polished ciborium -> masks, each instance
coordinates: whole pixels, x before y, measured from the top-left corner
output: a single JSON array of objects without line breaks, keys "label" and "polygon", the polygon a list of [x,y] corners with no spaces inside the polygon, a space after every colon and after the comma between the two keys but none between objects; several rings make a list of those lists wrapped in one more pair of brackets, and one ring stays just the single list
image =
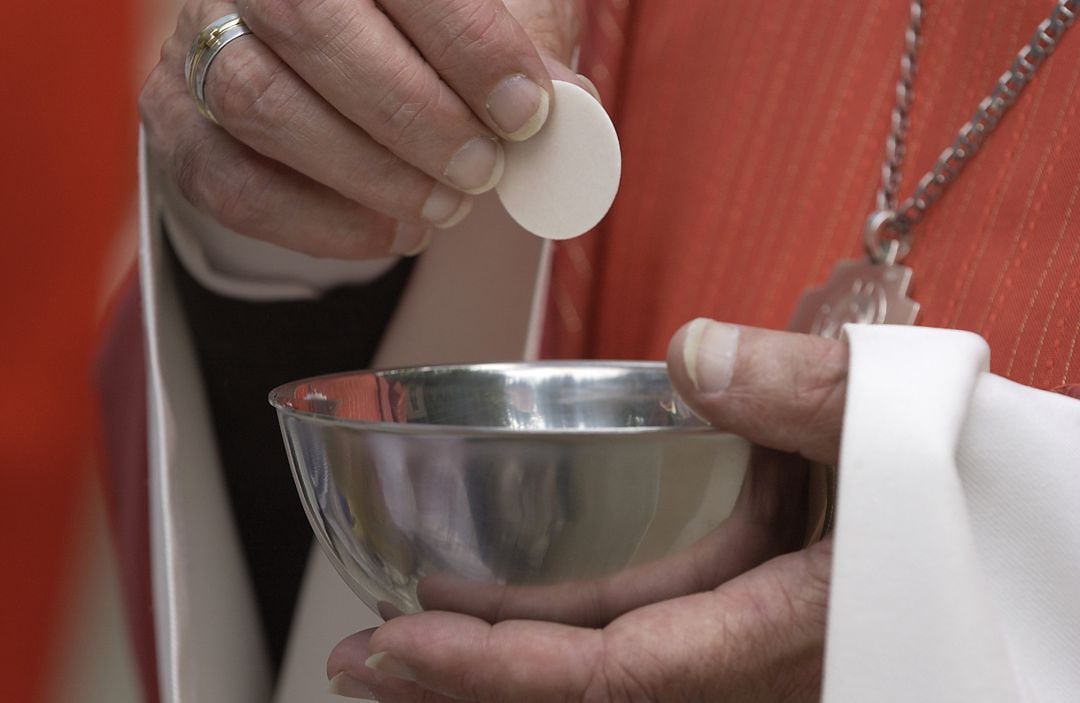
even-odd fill
[{"label": "polished ciborium", "polygon": [[274,389],[269,399],[277,411],[298,490],[316,536],[339,573],[364,602],[384,615],[428,609],[456,610],[491,619],[529,617],[595,623],[632,606],[685,592],[703,553],[723,547],[708,540],[733,515],[746,473],[750,446],[742,439],[715,431],[699,420],[672,390],[663,364],[643,362],[547,362],[537,363],[437,366],[341,374],[297,381]]}]

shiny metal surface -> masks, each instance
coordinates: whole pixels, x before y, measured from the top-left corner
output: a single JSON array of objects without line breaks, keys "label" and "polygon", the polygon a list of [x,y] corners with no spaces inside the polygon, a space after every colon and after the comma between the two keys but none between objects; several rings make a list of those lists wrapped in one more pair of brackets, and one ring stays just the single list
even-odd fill
[{"label": "shiny metal surface", "polygon": [[233,40],[252,33],[237,13],[229,13],[206,26],[193,41],[185,60],[185,72],[189,93],[193,99],[200,114],[217,125],[217,120],[205,100],[205,87],[207,75],[211,65],[220,52]]},{"label": "shiny metal surface", "polygon": [[[908,26],[905,30],[905,49],[901,59],[890,131],[886,143],[886,157],[881,171],[882,183],[877,195],[876,209],[890,216],[885,229],[892,234],[896,244],[884,241],[880,236],[866,242],[867,253],[874,263],[896,263],[903,260],[911,249],[911,228],[942,195],[980,148],[1034,77],[1040,67],[1075,22],[1080,0],[1057,0],[1048,17],[1037,25],[1028,42],[1019,51],[1007,70],[1001,74],[990,93],[977,106],[969,120],[962,125],[952,143],[941,152],[933,167],[920,178],[911,196],[897,204],[910,110],[913,98],[913,87],[921,28],[924,16],[923,0],[911,0]],[[878,212],[870,214],[870,220],[877,216]]]},{"label": "shiny metal surface", "polygon": [[426,609],[449,609],[489,618],[537,617],[595,623],[638,604],[700,588],[696,576],[712,559],[722,558],[731,535],[725,531],[743,487],[750,450],[745,440],[716,432],[695,418],[672,391],[662,363],[555,362],[551,363],[436,367],[338,375],[290,383],[271,392],[298,488],[317,537],[352,590],[383,616]]}]

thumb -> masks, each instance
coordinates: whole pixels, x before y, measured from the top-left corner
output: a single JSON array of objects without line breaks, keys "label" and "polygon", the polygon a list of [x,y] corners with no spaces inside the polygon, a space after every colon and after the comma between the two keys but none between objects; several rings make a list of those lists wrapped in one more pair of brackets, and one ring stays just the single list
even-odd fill
[{"label": "thumb", "polygon": [[673,337],[668,349],[668,369],[673,385],[686,402],[704,419],[720,429],[733,432],[764,446],[788,452],[796,452],[809,459],[825,463],[836,463],[845,396],[849,349],[845,343],[819,337],[733,325],[700,318],[679,329]]},{"label": "thumb", "polygon": [[585,81],[573,70],[582,30],[582,0],[505,0],[506,7],[523,28],[535,46],[551,78],[576,84],[595,95],[595,89],[590,82]]}]

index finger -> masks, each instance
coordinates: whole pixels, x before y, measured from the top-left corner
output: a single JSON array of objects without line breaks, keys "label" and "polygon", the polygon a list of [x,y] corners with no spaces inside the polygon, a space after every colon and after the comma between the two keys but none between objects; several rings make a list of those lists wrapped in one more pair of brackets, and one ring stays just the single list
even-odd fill
[{"label": "index finger", "polygon": [[493,625],[467,615],[445,612],[427,612],[395,618],[374,631],[357,634],[340,643],[328,658],[327,672],[332,678],[341,675],[389,700],[412,703],[457,700],[533,702],[584,700],[779,700],[778,692],[800,685],[814,690],[820,670],[832,545],[827,540],[799,553],[781,556],[740,576],[717,589],[652,604],[625,615],[602,630],[526,620],[507,621]]}]

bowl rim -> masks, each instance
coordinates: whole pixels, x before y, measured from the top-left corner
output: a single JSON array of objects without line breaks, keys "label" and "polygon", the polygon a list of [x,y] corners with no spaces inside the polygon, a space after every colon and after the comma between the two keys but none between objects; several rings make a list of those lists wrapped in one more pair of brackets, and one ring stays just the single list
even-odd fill
[{"label": "bowl rim", "polygon": [[592,438],[609,436],[648,435],[726,435],[705,422],[699,426],[650,426],[595,428],[523,428],[368,421],[351,418],[342,418],[289,406],[283,401],[292,399],[292,390],[302,384],[354,376],[379,375],[403,372],[468,370],[473,371],[499,371],[526,369],[593,367],[597,368],[667,370],[663,361],[620,360],[546,360],[538,361],[432,364],[356,370],[325,374],[294,380],[275,387],[268,394],[268,402],[277,412],[280,419],[287,415],[303,421],[376,433],[435,436],[501,437]]}]

